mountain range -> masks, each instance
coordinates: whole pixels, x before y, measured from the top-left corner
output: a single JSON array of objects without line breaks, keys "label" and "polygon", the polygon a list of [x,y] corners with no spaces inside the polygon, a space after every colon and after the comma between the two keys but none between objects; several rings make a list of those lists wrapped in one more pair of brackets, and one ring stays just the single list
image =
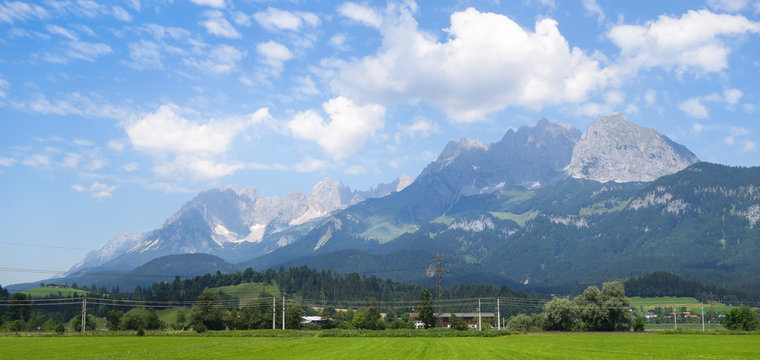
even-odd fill
[{"label": "mountain range", "polygon": [[437,252],[446,257],[445,284],[487,282],[549,290],[582,286],[665,269],[686,278],[729,287],[760,284],[760,267],[751,259],[760,249],[760,188],[760,168],[734,168],[700,162],[692,152],[653,129],[639,127],[616,113],[596,119],[583,134],[569,125],[540,120],[535,126],[509,130],[500,141],[487,145],[465,138],[447,144],[436,160],[427,165],[414,180],[406,176],[366,192],[355,191],[328,178],[315,185],[308,196],[295,192],[282,199],[262,196],[254,189],[231,186],[201,192],[155,231],[120,235],[73,267],[62,281],[102,284],[113,283],[114,276],[97,276],[106,273],[126,274],[150,260],[157,269],[166,255],[193,253],[213,254],[241,269],[302,265],[387,277],[422,284],[431,284],[430,260]]}]

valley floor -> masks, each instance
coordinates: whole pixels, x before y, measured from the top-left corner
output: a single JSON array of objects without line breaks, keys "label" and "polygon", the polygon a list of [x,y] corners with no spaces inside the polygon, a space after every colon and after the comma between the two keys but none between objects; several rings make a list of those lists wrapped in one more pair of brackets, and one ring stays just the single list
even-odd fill
[{"label": "valley floor", "polygon": [[760,359],[760,335],[645,334],[553,333],[549,334],[528,334],[493,337],[460,338],[456,337],[438,338],[390,338],[386,337],[328,338],[307,334],[277,337],[174,336],[46,336],[0,336],[0,358],[7,359],[236,359],[245,358],[286,359],[526,359],[734,359]]}]

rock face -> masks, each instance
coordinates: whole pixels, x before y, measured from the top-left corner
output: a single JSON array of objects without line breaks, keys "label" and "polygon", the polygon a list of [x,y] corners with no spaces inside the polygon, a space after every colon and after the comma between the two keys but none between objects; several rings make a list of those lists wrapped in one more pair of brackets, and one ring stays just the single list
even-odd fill
[{"label": "rock face", "polygon": [[674,142],[654,129],[641,127],[630,122],[619,112],[599,118],[591,124],[573,149],[572,158],[566,170],[571,177],[606,182],[610,181],[619,182],[652,181],[662,176],[672,174],[700,160],[685,147]]},{"label": "rock face", "polygon": [[120,233],[113,238],[100,249],[97,251],[91,251],[86,255],[84,259],[72,267],[67,273],[72,273],[80,269],[99,266],[123,254],[138,244],[144,238],[146,234],[141,232],[135,233]]},{"label": "rock face", "polygon": [[552,123],[542,118],[535,127],[522,126],[517,132],[510,129],[499,142],[485,146],[478,141],[464,138],[459,142],[449,142],[437,159],[423,170],[417,181],[433,177],[446,184],[448,188],[456,189],[460,195],[468,195],[492,192],[505,187],[518,186],[529,188],[539,187],[567,177],[563,170],[570,161],[573,148],[582,134],[571,125]]},{"label": "rock face", "polygon": [[314,185],[309,196],[295,190],[285,198],[261,196],[254,188],[243,188],[233,185],[220,189],[213,189],[201,192],[164,223],[160,228],[147,233],[127,233],[118,235],[99,250],[91,252],[79,263],[70,269],[68,274],[82,269],[104,265],[115,269],[128,270],[160,256],[193,253],[210,253],[226,258],[237,259],[244,252],[251,252],[251,256],[288,244],[279,238],[269,236],[326,216],[333,212],[368,198],[384,196],[408,185],[412,180],[404,175],[390,184],[380,184],[377,188],[367,192],[354,191],[340,182],[327,178]]}]

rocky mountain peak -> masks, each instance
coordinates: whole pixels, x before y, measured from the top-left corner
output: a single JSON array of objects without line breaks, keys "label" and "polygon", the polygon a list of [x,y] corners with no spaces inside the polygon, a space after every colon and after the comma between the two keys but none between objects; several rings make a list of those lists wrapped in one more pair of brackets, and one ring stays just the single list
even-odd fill
[{"label": "rocky mountain peak", "polygon": [[484,145],[478,140],[471,140],[466,137],[462,137],[459,142],[452,141],[448,142],[446,146],[439,156],[436,162],[445,164],[448,163],[463,153],[468,152],[475,149],[484,151],[488,150],[488,146]]},{"label": "rocky mountain peak", "polygon": [[629,121],[621,113],[614,113],[598,119],[591,124],[575,146],[571,160],[566,170],[569,176],[603,182],[613,181],[618,182],[652,181],[662,176],[677,172],[698,161],[697,156],[683,146],[674,142],[654,129],[641,127]]}]

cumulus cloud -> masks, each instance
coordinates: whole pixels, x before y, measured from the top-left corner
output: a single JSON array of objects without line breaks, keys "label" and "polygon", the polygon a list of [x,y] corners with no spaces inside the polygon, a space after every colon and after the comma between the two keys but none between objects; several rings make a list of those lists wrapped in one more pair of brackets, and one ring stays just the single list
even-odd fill
[{"label": "cumulus cloud", "polygon": [[402,126],[403,131],[410,137],[419,137],[424,138],[428,137],[432,133],[438,132],[439,128],[437,124],[433,121],[429,119],[425,118],[418,118],[410,125],[406,126]]},{"label": "cumulus cloud", "polygon": [[739,101],[743,94],[739,89],[728,89],[723,92],[723,94],[713,93],[707,95],[690,98],[679,103],[678,108],[689,116],[695,118],[705,118],[709,117],[709,109],[706,105],[706,103],[718,103],[723,102],[729,109],[733,110],[733,108]]},{"label": "cumulus cloud", "polygon": [[319,19],[315,14],[307,12],[291,12],[269,7],[266,11],[258,12],[253,15],[253,17],[259,25],[270,31],[278,31],[282,30],[297,31],[305,24],[313,27],[319,24]]},{"label": "cumulus cloud", "polygon": [[696,118],[707,118],[709,115],[709,111],[706,106],[702,103],[703,99],[698,97],[694,97],[696,98],[691,98],[679,103],[678,108],[686,114],[691,117]]},{"label": "cumulus cloud", "polygon": [[385,108],[377,104],[359,105],[341,95],[323,104],[323,110],[329,117],[328,121],[315,111],[309,110],[297,114],[288,122],[288,127],[294,137],[317,142],[327,154],[336,159],[342,159],[354,153],[363,146],[368,137],[384,127]]},{"label": "cumulus cloud", "polygon": [[284,62],[293,58],[294,54],[284,45],[270,40],[270,41],[258,44],[256,48],[263,62],[277,70],[277,74],[282,69]]},{"label": "cumulus cloud", "polygon": [[752,21],[741,15],[716,14],[706,10],[690,11],[678,18],[662,15],[655,21],[650,21],[642,25],[619,25],[612,28],[607,35],[611,41],[620,48],[620,67],[632,75],[640,69],[659,67],[669,70],[673,69],[680,75],[686,72],[701,73],[718,72],[728,67],[728,56],[732,49],[725,40],[728,37],[736,37],[744,34],[760,32],[760,23]]},{"label": "cumulus cloud", "polygon": [[11,24],[14,24],[15,21],[19,21],[23,22],[32,19],[45,19],[49,17],[49,13],[41,6],[19,1],[12,1],[10,2],[6,2],[0,3],[0,22]]},{"label": "cumulus cloud", "polygon": [[[451,15],[451,26],[446,30],[449,34],[448,41],[440,42],[433,36],[419,30],[413,17],[414,7],[389,5],[380,30],[383,37],[383,45],[375,55],[352,61],[340,67],[338,75],[332,80],[331,85],[335,91],[357,100],[389,103],[424,101],[444,111],[451,120],[462,122],[469,122],[484,119],[488,114],[513,106],[539,109],[547,105],[584,102],[591,93],[608,85],[611,76],[595,59],[577,48],[570,48],[566,40],[559,32],[556,21],[549,19],[538,20],[533,31],[525,29],[504,15],[481,12],[471,8]],[[364,23],[378,25],[374,17],[365,15],[369,8],[353,4],[343,11],[357,19],[367,18]]]},{"label": "cumulus cloud", "polygon": [[346,2],[338,7],[338,12],[342,15],[354,21],[371,27],[378,28],[382,25],[383,19],[382,15],[376,10],[368,6],[358,4],[351,2]]},{"label": "cumulus cloud", "polygon": [[78,192],[84,192],[89,193],[91,197],[99,201],[112,196],[112,194],[120,185],[108,185],[97,182],[93,182],[91,185],[87,186],[77,185],[73,185],[72,189]]},{"label": "cumulus cloud", "polygon": [[240,38],[241,34],[234,28],[224,16],[221,11],[215,10],[204,11],[205,19],[201,23],[208,33],[214,35],[227,38]]},{"label": "cumulus cloud", "polygon": [[154,169],[158,175],[167,177],[173,174],[186,174],[200,180],[212,179],[228,175],[242,168],[240,164],[230,164],[217,160],[229,151],[236,136],[254,124],[270,119],[268,109],[264,108],[246,117],[219,121],[213,119],[204,123],[187,119],[179,107],[172,104],[160,106],[156,112],[146,115],[135,121],[126,124],[125,129],[130,142],[134,148],[152,154],[161,159],[173,156],[173,160],[159,164]]}]

